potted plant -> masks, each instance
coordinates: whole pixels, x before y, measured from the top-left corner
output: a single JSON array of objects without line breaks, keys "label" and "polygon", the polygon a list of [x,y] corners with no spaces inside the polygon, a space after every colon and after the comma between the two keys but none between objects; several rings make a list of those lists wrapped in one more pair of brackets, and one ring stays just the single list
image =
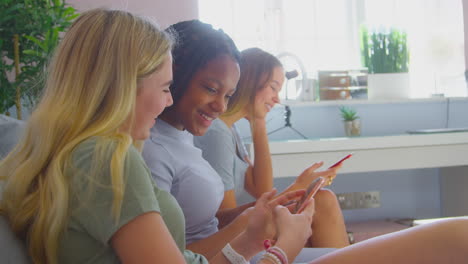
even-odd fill
[{"label": "potted plant", "polygon": [[16,117],[22,120],[22,106],[33,107],[41,94],[44,84],[45,67],[59,40],[60,33],[65,31],[77,15],[74,8],[67,6],[64,0],[1,0],[0,5],[0,113],[10,115],[9,109],[16,107]]},{"label": "potted plant", "polygon": [[373,98],[382,99],[409,98],[409,76],[408,72],[409,64],[409,52],[407,44],[407,35],[404,31],[393,28],[386,28],[382,27],[378,29],[368,30],[364,25],[361,29],[361,47],[362,59],[364,66],[368,68],[368,99],[375,99]]},{"label": "potted plant", "polygon": [[342,105],[339,109],[344,123],[345,132],[346,136],[350,137],[353,136],[360,136],[361,130],[361,124],[359,116],[357,114],[356,110],[353,109],[349,107],[343,106]]}]

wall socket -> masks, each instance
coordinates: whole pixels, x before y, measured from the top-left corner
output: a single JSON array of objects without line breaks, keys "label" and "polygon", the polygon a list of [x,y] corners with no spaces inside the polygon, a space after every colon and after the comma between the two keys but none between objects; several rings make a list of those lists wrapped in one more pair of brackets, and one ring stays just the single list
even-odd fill
[{"label": "wall socket", "polygon": [[342,193],[336,194],[342,210],[350,209],[371,208],[376,208],[380,207],[380,191],[370,191],[368,192],[362,192]]}]

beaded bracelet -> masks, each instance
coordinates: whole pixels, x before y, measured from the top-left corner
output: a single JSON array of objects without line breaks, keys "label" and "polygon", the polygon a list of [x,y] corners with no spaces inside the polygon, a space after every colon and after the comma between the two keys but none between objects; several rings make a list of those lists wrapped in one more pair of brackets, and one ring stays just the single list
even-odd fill
[{"label": "beaded bracelet", "polygon": [[280,248],[278,246],[274,246],[267,249],[267,252],[269,252],[275,255],[280,259],[282,264],[287,264],[289,263],[288,260],[286,253]]},{"label": "beaded bracelet", "polygon": [[231,264],[249,264],[249,262],[240,254],[233,249],[229,243],[227,243],[225,247],[222,250],[223,255],[228,259]]},{"label": "beaded bracelet", "polygon": [[281,260],[275,255],[269,252],[265,252],[260,260],[267,260],[272,263],[275,264],[282,264]]}]

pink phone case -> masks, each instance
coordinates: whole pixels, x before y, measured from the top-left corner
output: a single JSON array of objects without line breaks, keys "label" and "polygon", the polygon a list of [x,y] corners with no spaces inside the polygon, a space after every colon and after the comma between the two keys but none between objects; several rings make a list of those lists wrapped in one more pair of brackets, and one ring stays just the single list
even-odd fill
[{"label": "pink phone case", "polygon": [[296,208],[295,212],[298,213],[300,213],[303,209],[302,207],[304,203],[315,195],[320,188],[324,185],[326,181],[325,178],[321,177],[319,177],[310,184],[306,190],[306,192],[303,196],[301,200],[296,204]]}]

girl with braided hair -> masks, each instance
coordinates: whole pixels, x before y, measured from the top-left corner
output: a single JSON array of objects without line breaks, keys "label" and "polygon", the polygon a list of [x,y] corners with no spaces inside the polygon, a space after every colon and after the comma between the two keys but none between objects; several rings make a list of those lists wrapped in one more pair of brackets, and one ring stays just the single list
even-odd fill
[{"label": "girl with braided hair", "polygon": [[183,209],[186,221],[186,237],[188,248],[203,254],[209,258],[215,254],[234,236],[244,229],[246,221],[246,216],[242,215],[225,228],[218,230],[218,221],[216,214],[223,198],[224,189],[221,180],[215,171],[201,155],[201,150],[195,147],[193,143],[193,135],[202,136],[214,120],[225,111],[227,102],[234,92],[240,75],[239,62],[239,53],[233,41],[225,33],[197,20],[191,20],[178,23],[169,27],[167,31],[172,33],[176,40],[173,50],[173,83],[171,87],[174,103],[163,112],[154,126],[151,130],[151,136],[145,142],[143,150],[143,156],[158,186],[174,195]]}]

